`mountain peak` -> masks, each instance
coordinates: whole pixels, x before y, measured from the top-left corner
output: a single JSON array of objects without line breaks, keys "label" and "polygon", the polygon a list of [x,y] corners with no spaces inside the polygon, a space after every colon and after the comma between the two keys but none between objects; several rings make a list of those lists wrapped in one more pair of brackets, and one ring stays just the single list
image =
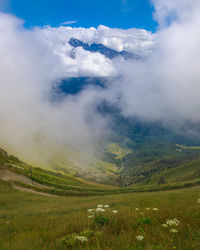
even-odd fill
[{"label": "mountain peak", "polygon": [[84,43],[84,42],[80,40],[75,38],[71,38],[69,41],[69,43],[72,47],[77,48],[77,47],[81,47],[85,50],[87,51],[94,52],[92,53],[98,52],[106,56],[107,58],[112,59],[118,56],[120,56],[124,58],[125,59],[130,59],[139,60],[140,58],[141,57],[137,55],[127,51],[123,50],[119,52],[110,48],[109,48],[102,44],[93,43],[89,44],[90,43]]}]

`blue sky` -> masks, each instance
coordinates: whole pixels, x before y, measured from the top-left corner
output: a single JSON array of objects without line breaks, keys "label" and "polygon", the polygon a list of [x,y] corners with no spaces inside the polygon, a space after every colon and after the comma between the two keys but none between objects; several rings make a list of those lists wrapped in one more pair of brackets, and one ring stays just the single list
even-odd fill
[{"label": "blue sky", "polygon": [[123,28],[125,29],[134,27],[137,28],[144,28],[153,32],[158,24],[152,19],[153,8],[151,5],[150,0],[1,0],[4,1],[4,6],[1,6],[2,10],[13,14],[25,20],[25,27],[49,25],[57,26],[66,21],[78,21],[69,25],[73,27],[96,27],[101,24],[111,27]]}]

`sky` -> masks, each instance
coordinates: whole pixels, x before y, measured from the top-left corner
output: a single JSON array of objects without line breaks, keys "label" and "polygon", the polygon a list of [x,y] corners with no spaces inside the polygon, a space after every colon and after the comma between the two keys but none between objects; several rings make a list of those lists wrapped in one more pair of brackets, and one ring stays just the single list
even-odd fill
[{"label": "sky", "polygon": [[51,26],[58,26],[63,23],[65,23],[73,27],[96,27],[100,25],[103,25],[114,28],[143,28],[151,31],[155,31],[157,24],[152,17],[153,10],[154,10],[150,0],[0,0],[1,4],[1,9],[9,13],[11,13],[26,21],[25,24],[26,27],[50,25]]}]

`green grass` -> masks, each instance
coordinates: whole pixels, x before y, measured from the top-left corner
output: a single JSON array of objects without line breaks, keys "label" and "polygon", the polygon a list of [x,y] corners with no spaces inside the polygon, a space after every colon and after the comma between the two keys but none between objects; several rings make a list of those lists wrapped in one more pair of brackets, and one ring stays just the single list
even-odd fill
[{"label": "green grass", "polygon": [[186,149],[191,150],[200,150],[200,147],[198,146],[186,146],[178,144],[176,144],[177,148],[179,148],[181,150],[188,150]]},{"label": "green grass", "polygon": [[[42,186],[36,186],[14,180],[10,182],[18,186],[33,189],[36,191],[53,194],[65,196],[82,196],[107,195],[127,193],[142,192],[149,192],[165,190],[182,189],[180,188],[192,187],[200,185],[200,179],[195,180],[191,180],[183,182],[177,183],[167,183],[162,185],[158,185],[154,183],[141,184],[133,186],[134,187],[124,188],[110,187],[103,185],[92,183],[86,183],[68,175],[46,170],[39,168],[32,168],[32,178],[35,182],[44,185]],[[9,164],[3,167],[18,174],[23,175],[31,179],[30,170],[27,165],[22,166],[11,165]]]},{"label": "green grass", "polygon": [[[191,162],[165,171],[154,177],[151,182],[144,184],[122,189],[91,183],[72,176],[70,174],[36,168],[32,167],[32,177],[35,182],[45,185],[43,186],[36,186],[15,181],[8,182],[0,181],[0,249],[10,250],[18,249],[22,250],[49,249],[55,250],[70,249],[109,249],[116,249],[153,250],[184,249],[193,250],[200,249],[199,236],[200,238],[200,204],[197,204],[197,199],[200,198],[200,191],[198,187],[187,189],[184,188],[200,185],[200,179],[197,174],[200,169],[200,160],[195,160]],[[7,158],[1,157],[1,167],[30,178],[30,167],[16,158],[10,156]],[[18,186],[33,189],[40,192],[44,192],[59,195],[59,197],[46,197],[19,191],[14,189],[11,185],[13,183]],[[94,208],[99,204],[109,204],[110,206],[100,217],[88,218],[88,209]],[[180,219],[180,225],[177,227],[178,233],[171,233],[169,228],[163,228],[161,225],[168,219],[174,218]],[[89,234],[87,243],[75,242],[73,246],[67,245],[67,241],[74,242],[74,236]],[[164,172],[167,183],[162,185],[157,185],[157,181],[163,174]],[[139,235],[144,236],[144,240],[138,242],[135,238]],[[119,213],[113,214],[112,209],[117,209]],[[151,209],[156,207],[160,209],[157,212]],[[108,169],[113,167],[108,165]],[[180,181],[176,181],[178,177]],[[135,208],[139,208],[138,212]]]},{"label": "green grass", "polygon": [[[45,155],[46,149],[38,147],[38,152],[33,154],[32,157],[26,158],[21,155],[18,155],[22,161],[27,163],[29,165],[43,169],[47,171],[53,171],[69,177],[70,181],[75,183],[76,186],[84,185],[83,183],[84,181],[86,185],[90,182],[104,184],[115,185],[116,183],[115,177],[116,167],[114,164],[101,160],[92,155],[76,150],[74,150],[69,147],[61,147],[54,151],[49,149],[47,159],[43,159],[42,157],[37,157],[34,155]],[[4,162],[1,162],[1,153],[0,156],[0,164]],[[79,179],[81,183],[77,183]],[[71,178],[73,177],[80,177],[78,178]],[[89,184],[92,185],[94,186],[94,184]],[[74,185],[73,183],[70,185]]]},{"label": "green grass", "polygon": [[71,190],[75,191],[84,192],[94,191],[99,192],[102,190],[108,190],[112,188],[112,186],[110,187],[105,185],[93,183],[71,176],[67,174],[62,174],[55,171],[45,170],[40,168],[36,168],[32,167],[32,174],[30,174],[30,166],[26,165],[27,164],[21,165],[15,165],[8,163],[10,164],[5,164],[2,166],[0,165],[1,168],[5,169],[5,168],[20,175],[27,176],[25,177],[32,178],[35,182],[54,188],[64,190]]},{"label": "green grass", "polygon": [[[200,193],[199,188],[150,193],[139,193],[112,195],[108,196],[76,197],[45,197],[18,191],[13,189],[8,182],[0,181],[0,249],[18,249],[23,250],[34,249],[73,249],[64,245],[57,244],[59,240],[72,233],[80,233],[86,229],[89,229],[95,233],[86,244],[78,244],[74,246],[74,249],[89,249],[93,250],[98,249],[133,249],[137,250],[142,249],[180,249],[193,250],[200,249],[199,236],[200,238],[200,207],[197,203]],[[92,219],[88,219],[88,209],[96,207],[99,204],[109,204],[110,208],[102,215],[109,219],[107,224],[101,226]],[[180,224],[177,228],[179,233],[170,233],[169,230],[161,226],[166,220],[166,219],[176,218],[180,220]],[[136,235],[144,235],[144,240],[140,242],[135,239]],[[117,215],[112,213],[112,209],[118,209]],[[154,206],[160,209],[157,211],[153,211]],[[139,207],[139,212],[134,209]],[[146,210],[146,208],[151,208],[151,210]]]},{"label": "green grass", "polygon": [[106,152],[112,154],[117,161],[117,159],[121,159],[125,156],[130,153],[132,153],[132,150],[131,150],[127,148],[123,148],[117,144],[115,143],[109,143],[111,144],[107,145],[106,150]]},{"label": "green grass", "polygon": [[190,182],[200,181],[200,159],[197,159],[185,164],[183,164],[174,168],[165,170],[158,175],[153,176],[149,182],[148,181],[148,185],[151,184],[156,184],[161,177],[164,176],[166,182],[170,184],[175,183],[187,182],[192,181]]}]

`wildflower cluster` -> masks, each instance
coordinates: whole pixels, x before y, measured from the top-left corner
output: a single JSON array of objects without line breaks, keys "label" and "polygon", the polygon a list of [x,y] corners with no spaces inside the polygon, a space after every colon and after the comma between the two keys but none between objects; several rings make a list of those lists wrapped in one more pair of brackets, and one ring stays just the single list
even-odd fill
[{"label": "wildflower cluster", "polygon": [[[153,208],[152,209],[154,211],[159,211],[159,208],[155,208],[157,207]],[[151,208],[147,208],[144,210],[150,211],[151,210]],[[139,208],[135,208],[136,212],[137,211],[141,210]]]},{"label": "wildflower cluster", "polygon": [[78,235],[74,237],[76,238],[74,239],[78,240],[83,243],[83,242],[87,242],[88,241],[87,237],[83,236],[80,236]]},{"label": "wildflower cluster", "polygon": [[105,212],[105,209],[100,207],[99,206],[96,210],[96,212]]},{"label": "wildflower cluster", "polygon": [[[163,228],[166,228],[170,227],[179,226],[180,222],[177,218],[172,218],[174,219],[167,219],[165,223],[163,224],[162,225]],[[172,233],[178,233],[178,230],[174,228],[171,228],[169,231]]]},{"label": "wildflower cluster", "polygon": [[174,218],[175,219],[170,219],[166,220],[166,224],[169,226],[177,226],[181,223],[180,222],[178,219]]},{"label": "wildflower cluster", "polygon": [[[89,209],[87,210],[89,214],[88,218],[90,218],[94,217],[96,213],[102,213],[106,211],[106,208],[110,208],[110,206],[108,204],[104,205],[101,204],[97,205],[97,207],[93,209]],[[115,214],[119,213],[118,212],[118,210],[113,210],[112,212]]]},{"label": "wildflower cluster", "polygon": [[200,197],[197,201],[197,204],[200,204]]},{"label": "wildflower cluster", "polygon": [[69,234],[65,236],[60,239],[57,240],[57,244],[61,246],[62,245],[70,246],[73,247],[78,244],[83,244],[88,242],[88,238],[92,236],[93,235],[93,231],[92,231],[88,229],[89,230],[85,230],[80,233],[81,234],[73,233]]},{"label": "wildflower cluster", "polygon": [[105,212],[105,209],[103,207],[105,206],[101,205],[97,205],[97,208],[93,209],[88,209],[88,213],[91,214],[87,217],[90,218],[94,217],[94,214],[97,213],[101,212]]},{"label": "wildflower cluster", "polygon": [[143,237],[145,236],[139,235],[137,237],[136,235],[136,240],[141,241],[145,238]]}]

